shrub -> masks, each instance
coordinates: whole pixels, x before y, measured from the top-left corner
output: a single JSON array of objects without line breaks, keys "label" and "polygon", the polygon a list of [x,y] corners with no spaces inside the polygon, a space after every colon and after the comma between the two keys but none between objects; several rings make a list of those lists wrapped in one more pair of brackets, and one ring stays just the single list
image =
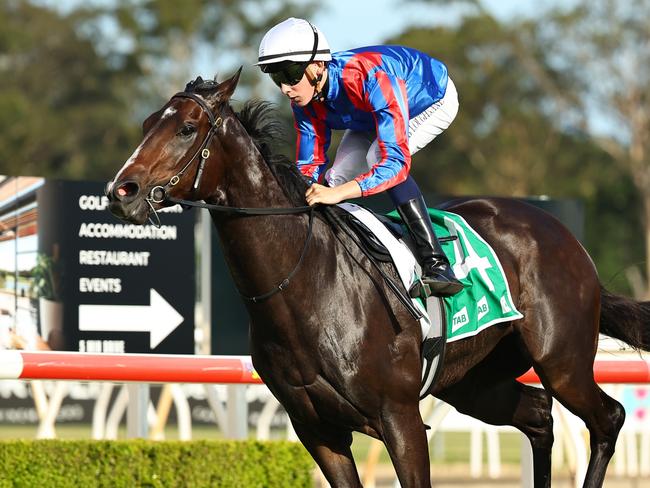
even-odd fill
[{"label": "shrub", "polygon": [[268,442],[250,441],[169,441],[161,442],[141,440],[113,441],[84,441],[50,440],[22,441],[0,441],[0,487],[46,487],[50,488],[81,487],[131,488],[138,487],[197,487],[311,487],[313,464],[307,452],[300,444],[277,441]]}]

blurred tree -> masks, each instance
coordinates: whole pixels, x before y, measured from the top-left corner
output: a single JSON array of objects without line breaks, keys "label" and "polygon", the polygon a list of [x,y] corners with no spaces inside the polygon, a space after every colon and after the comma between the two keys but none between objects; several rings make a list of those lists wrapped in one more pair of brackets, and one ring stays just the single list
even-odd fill
[{"label": "blurred tree", "polygon": [[64,5],[50,0],[7,0],[0,3],[0,174],[97,179],[109,178],[134,149],[140,138],[140,126],[143,119],[198,74],[210,78],[214,73],[196,73],[197,66],[208,64],[233,70],[242,64],[247,67],[240,82],[239,99],[246,99],[255,94],[261,76],[252,65],[257,59],[257,47],[264,31],[287,16],[308,14],[315,1],[297,3],[290,0],[272,2],[188,0],[182,3],[171,0],[121,0],[94,2],[71,0]]},{"label": "blurred tree", "polygon": [[122,148],[133,147],[138,129],[129,116],[128,95],[135,79],[141,74],[136,64],[129,62],[117,69],[97,53],[92,43],[77,33],[74,16],[62,16],[46,8],[35,6],[24,0],[12,0],[0,3],[0,170],[1,174],[71,177],[105,177],[124,157]]},{"label": "blurred tree", "polygon": [[[538,33],[546,22],[518,20],[501,23],[485,10],[479,8],[471,11],[453,27],[423,28],[412,29],[387,42],[405,44],[420,49],[445,62],[458,88],[461,101],[459,114],[450,129],[414,158],[413,173],[423,189],[441,194],[485,194],[513,196],[544,194],[553,197],[579,197],[588,204],[587,247],[598,263],[601,274],[606,281],[621,270],[621,263],[628,265],[641,255],[638,241],[633,234],[640,223],[635,209],[638,202],[630,188],[631,181],[617,165],[611,152],[606,152],[590,132],[585,114],[578,103],[582,82],[574,77],[572,72],[553,62],[555,52]],[[618,281],[613,285],[621,291],[629,291],[628,284]],[[613,225],[617,221],[615,232],[604,234],[605,223]],[[481,2],[464,2],[480,6]],[[615,193],[611,182],[617,182]],[[627,195],[623,201],[616,195]]]},{"label": "blurred tree", "polygon": [[[545,109],[548,102],[546,94],[531,78],[510,47],[511,25],[503,26],[488,14],[466,17],[456,28],[413,29],[390,41],[415,47],[445,62],[458,89],[461,102],[458,116],[449,130],[439,139],[415,156],[413,172],[424,186],[441,193],[523,196],[542,194],[565,196],[575,195],[578,184],[580,196],[593,195],[596,190],[596,183],[587,172],[595,170],[575,156],[576,151],[582,152],[582,157],[603,157],[602,153],[591,148],[591,155],[583,146],[590,146],[589,139],[579,132],[564,132],[554,125],[553,115]],[[575,180],[574,175],[584,177]],[[561,175],[573,177],[563,179]]]},{"label": "blurred tree", "polygon": [[612,0],[580,0],[568,14],[557,10],[544,17],[534,28],[530,28],[520,42],[523,59],[529,59],[533,68],[538,67],[530,54],[530,44],[535,43],[545,55],[546,64],[553,70],[568,72],[573,82],[565,84],[541,68],[535,75],[536,80],[555,101],[560,119],[574,117],[600,148],[609,154],[616,165],[628,173],[637,190],[642,211],[645,242],[645,297],[650,298],[650,288],[647,281],[650,276],[650,29],[650,0],[630,0],[623,2]]},{"label": "blurred tree", "polygon": [[[101,9],[81,3],[77,10],[79,15],[86,13],[88,20],[85,27],[87,32],[93,32],[98,44],[113,45],[118,41],[122,51],[136,57],[146,75],[147,93],[157,105],[184,86],[186,82],[198,74],[208,78],[218,73],[220,80],[242,65],[249,69],[256,62],[259,42],[266,31],[274,25],[290,16],[307,17],[316,7],[316,0],[299,1],[287,0],[264,2],[253,0],[185,0],[182,4],[175,0],[122,0],[102,3]],[[260,94],[257,89],[261,78],[258,68],[243,70],[237,97],[243,100]],[[197,73],[198,67],[208,65],[215,70],[210,73]]]},{"label": "blurred tree", "polygon": [[[526,75],[525,79],[544,94],[544,111],[549,114],[554,126],[566,133],[579,132],[609,155],[610,163],[626,174],[636,187],[638,199],[633,200],[640,207],[641,223],[644,233],[644,264],[645,284],[638,280],[637,295],[650,296],[650,288],[647,281],[650,276],[650,99],[648,88],[650,84],[650,32],[648,21],[650,17],[650,1],[646,0],[577,0],[569,10],[541,10],[536,13],[534,20],[509,22],[503,46],[513,59],[509,69],[522,69]],[[481,0],[456,0],[455,4],[470,7],[478,16],[492,18]],[[603,174],[612,174],[604,165],[588,164],[594,182],[602,181]],[[430,0],[429,3],[440,3],[442,0]]]}]

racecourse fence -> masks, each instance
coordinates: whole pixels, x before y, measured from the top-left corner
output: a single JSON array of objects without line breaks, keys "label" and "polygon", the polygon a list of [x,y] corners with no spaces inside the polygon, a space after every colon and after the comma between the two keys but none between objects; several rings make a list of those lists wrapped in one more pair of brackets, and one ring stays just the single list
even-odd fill
[{"label": "racecourse fence", "polygon": [[[130,354],[84,353],[53,351],[44,352],[40,351],[2,350],[0,354],[0,379],[100,381],[154,383],[210,383],[233,384],[262,384],[261,380],[255,371],[250,356],[171,355],[159,354]],[[631,360],[597,360],[594,365],[594,377],[598,383],[646,384],[650,382],[650,360],[639,359]],[[518,379],[525,383],[540,383],[539,378],[532,369]]]},{"label": "racecourse fence", "polygon": [[[127,411],[127,437],[147,437],[152,415],[148,388],[148,384],[163,384],[169,387],[169,398],[177,407],[180,437],[188,437],[187,408],[178,392],[172,386],[179,383],[224,384],[234,387],[229,389],[226,409],[219,411],[220,401],[208,395],[209,402],[215,409],[226,436],[232,438],[245,438],[248,434],[246,401],[242,386],[262,384],[249,356],[218,356],[139,354],[106,354],[5,350],[0,352],[0,379],[33,380],[61,380],[45,405],[37,437],[52,437],[57,412],[65,393],[65,381],[108,382],[97,402],[94,415],[105,420],[108,399],[111,395],[112,383],[126,383],[117,399]],[[594,378],[600,384],[650,384],[650,360],[633,359],[596,360],[594,367]],[[580,486],[586,469],[587,453],[581,430],[562,419],[573,447],[572,457],[576,486]],[[433,427],[428,435],[433,435],[452,408],[440,401],[424,421]],[[522,486],[532,486],[532,463],[526,441],[522,445]],[[257,430],[268,437],[270,419],[280,405],[271,400],[263,409],[260,420],[266,419],[265,425]],[[520,381],[533,384],[541,382],[532,370],[519,377]],[[115,431],[121,415],[114,415],[112,424]],[[491,466],[489,476],[498,478],[498,471]],[[94,425],[93,436],[100,439],[103,432],[97,432]],[[35,402],[38,403],[39,391],[35,390]],[[371,482],[367,472],[363,482]]]}]

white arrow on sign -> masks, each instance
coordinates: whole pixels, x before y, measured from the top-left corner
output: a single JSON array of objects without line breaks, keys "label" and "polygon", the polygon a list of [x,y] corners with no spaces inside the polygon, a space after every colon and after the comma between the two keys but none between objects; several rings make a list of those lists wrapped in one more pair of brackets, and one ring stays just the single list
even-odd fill
[{"label": "white arrow on sign", "polygon": [[79,305],[79,331],[130,332],[150,332],[150,346],[153,350],[173,331],[185,320],[153,287],[150,291],[150,305]]}]

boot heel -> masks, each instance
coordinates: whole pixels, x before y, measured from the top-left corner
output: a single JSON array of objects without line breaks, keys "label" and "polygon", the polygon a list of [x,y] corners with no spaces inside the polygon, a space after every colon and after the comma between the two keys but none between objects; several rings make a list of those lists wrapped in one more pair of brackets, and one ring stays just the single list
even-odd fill
[{"label": "boot heel", "polygon": [[459,282],[442,282],[437,281],[425,283],[430,289],[430,293],[436,296],[447,297],[452,296],[458,293],[464,289],[463,285]]},{"label": "boot heel", "polygon": [[419,299],[426,300],[432,293],[431,287],[427,284],[420,280],[418,280],[413,284],[409,290],[409,296],[414,299]]}]

